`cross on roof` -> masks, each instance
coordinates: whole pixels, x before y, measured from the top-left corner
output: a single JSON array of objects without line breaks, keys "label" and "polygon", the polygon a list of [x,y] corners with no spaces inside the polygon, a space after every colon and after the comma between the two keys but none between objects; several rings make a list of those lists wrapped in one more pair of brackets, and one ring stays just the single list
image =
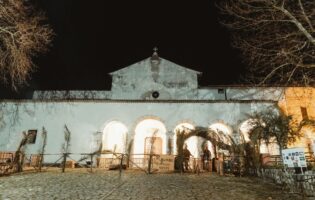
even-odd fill
[{"label": "cross on roof", "polygon": [[157,46],[156,48],[155,46],[153,49],[154,52],[157,52],[158,50]]}]

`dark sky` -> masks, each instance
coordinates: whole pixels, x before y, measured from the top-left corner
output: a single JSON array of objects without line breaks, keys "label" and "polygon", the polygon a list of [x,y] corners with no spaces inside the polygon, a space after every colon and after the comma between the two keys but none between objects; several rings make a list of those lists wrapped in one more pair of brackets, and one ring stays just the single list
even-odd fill
[{"label": "dark sky", "polygon": [[6,89],[6,94],[13,96],[26,96],[33,90],[79,89],[83,90],[109,90],[111,80],[108,73],[129,65],[151,56],[153,47],[157,46],[159,55],[164,58],[183,66],[203,72],[200,82],[201,86],[229,84],[236,84],[244,68],[236,50],[232,49],[230,45],[230,37],[228,31],[218,22],[218,11],[214,4],[215,0],[182,1],[178,0],[147,0],[141,1],[135,0],[33,0],[39,8],[46,12],[48,19],[56,34],[50,52],[35,59],[38,67],[37,72],[33,74],[29,86],[21,90],[19,95],[14,95]]}]

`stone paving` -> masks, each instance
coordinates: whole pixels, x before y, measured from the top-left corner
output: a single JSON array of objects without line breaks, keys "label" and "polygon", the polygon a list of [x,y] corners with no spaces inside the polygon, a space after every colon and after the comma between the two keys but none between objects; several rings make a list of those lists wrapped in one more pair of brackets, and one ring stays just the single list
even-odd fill
[{"label": "stone paving", "polygon": [[253,178],[225,176],[219,176],[215,173],[203,173],[199,175],[186,173],[182,174],[175,173],[169,174],[153,174],[147,175],[143,172],[137,171],[123,171],[121,178],[118,171],[99,171],[92,173],[82,170],[73,170],[62,173],[59,171],[53,171],[38,173],[30,173],[13,175],[6,177],[0,177],[0,200],[39,199],[39,200],[62,199],[95,199],[118,200],[158,200],[167,199],[172,200],[176,199],[199,200],[205,199],[218,200],[223,200],[227,199],[234,200],[265,200],[284,199],[288,200],[295,199],[303,199],[301,196],[283,191],[277,186],[268,182],[263,182],[258,178]]}]

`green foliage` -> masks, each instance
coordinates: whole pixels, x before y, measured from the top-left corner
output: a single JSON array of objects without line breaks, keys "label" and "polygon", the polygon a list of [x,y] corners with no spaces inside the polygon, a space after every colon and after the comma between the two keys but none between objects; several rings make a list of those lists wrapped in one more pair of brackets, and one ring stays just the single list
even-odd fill
[{"label": "green foliage", "polygon": [[282,149],[287,148],[288,144],[292,144],[299,138],[302,136],[300,129],[296,122],[293,120],[291,116],[287,116],[282,113],[278,107],[270,107],[260,112],[256,112],[247,116],[252,120],[249,120],[249,124],[252,128],[249,133],[250,142],[246,143],[245,148],[246,155],[245,158],[245,164],[246,168],[255,168],[257,169],[261,167],[260,148],[261,142],[265,142],[268,145],[269,142],[276,142],[279,146],[281,155]]},{"label": "green foliage", "polygon": [[302,128],[305,127],[315,128],[315,121],[310,119],[305,119],[301,121],[298,125],[297,130],[300,131],[301,131]]},{"label": "green foliage", "polygon": [[177,130],[176,133],[176,139],[177,137],[176,144],[178,156],[177,161],[177,166],[179,166],[181,170],[182,169],[183,161],[183,150],[184,142],[189,138],[193,136],[198,136],[210,141],[212,144],[222,149],[225,149],[230,151],[230,152],[235,150],[236,143],[234,142],[233,138],[228,135],[227,135],[220,131],[216,131],[212,129],[201,127],[197,127],[194,129],[190,129],[186,128],[182,130]]},{"label": "green foliage", "polygon": [[297,139],[301,137],[301,134],[298,128],[295,124],[298,124],[293,121],[291,116],[287,116],[282,113],[279,109],[273,107],[267,109],[260,112],[256,112],[248,116],[253,120],[250,120],[249,124],[253,127],[250,132],[250,136],[251,142],[259,146],[260,142],[263,141],[268,144],[271,140],[275,139],[280,148],[280,152],[284,148],[286,148],[288,144],[294,143]]}]

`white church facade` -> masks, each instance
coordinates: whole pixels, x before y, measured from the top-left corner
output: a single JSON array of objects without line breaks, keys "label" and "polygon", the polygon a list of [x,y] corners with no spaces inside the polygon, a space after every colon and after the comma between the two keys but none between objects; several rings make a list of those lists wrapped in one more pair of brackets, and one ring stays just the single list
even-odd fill
[{"label": "white church facade", "polygon": [[[237,138],[246,132],[246,122],[248,118],[248,114],[265,109],[276,104],[282,96],[282,89],[269,87],[264,88],[228,87],[199,87],[198,78],[202,73],[183,67],[160,57],[155,51],[151,57],[111,73],[112,81],[112,87],[110,91],[35,91],[31,100],[2,100],[2,111],[0,115],[0,151],[15,151],[22,137],[22,131],[37,131],[37,137],[33,144],[29,144],[26,150],[28,154],[36,154],[41,146],[41,139],[40,135],[43,126],[47,131],[47,144],[45,154],[57,154],[61,152],[61,146],[64,142],[64,126],[66,125],[71,132],[70,153],[91,153],[98,149],[101,144],[104,151],[122,153],[129,153],[140,156],[148,152],[150,138],[156,137],[155,153],[162,154],[176,154],[175,130],[184,127],[192,129],[198,126],[211,128]],[[194,157],[200,156],[202,138],[188,138],[186,143]]]}]

